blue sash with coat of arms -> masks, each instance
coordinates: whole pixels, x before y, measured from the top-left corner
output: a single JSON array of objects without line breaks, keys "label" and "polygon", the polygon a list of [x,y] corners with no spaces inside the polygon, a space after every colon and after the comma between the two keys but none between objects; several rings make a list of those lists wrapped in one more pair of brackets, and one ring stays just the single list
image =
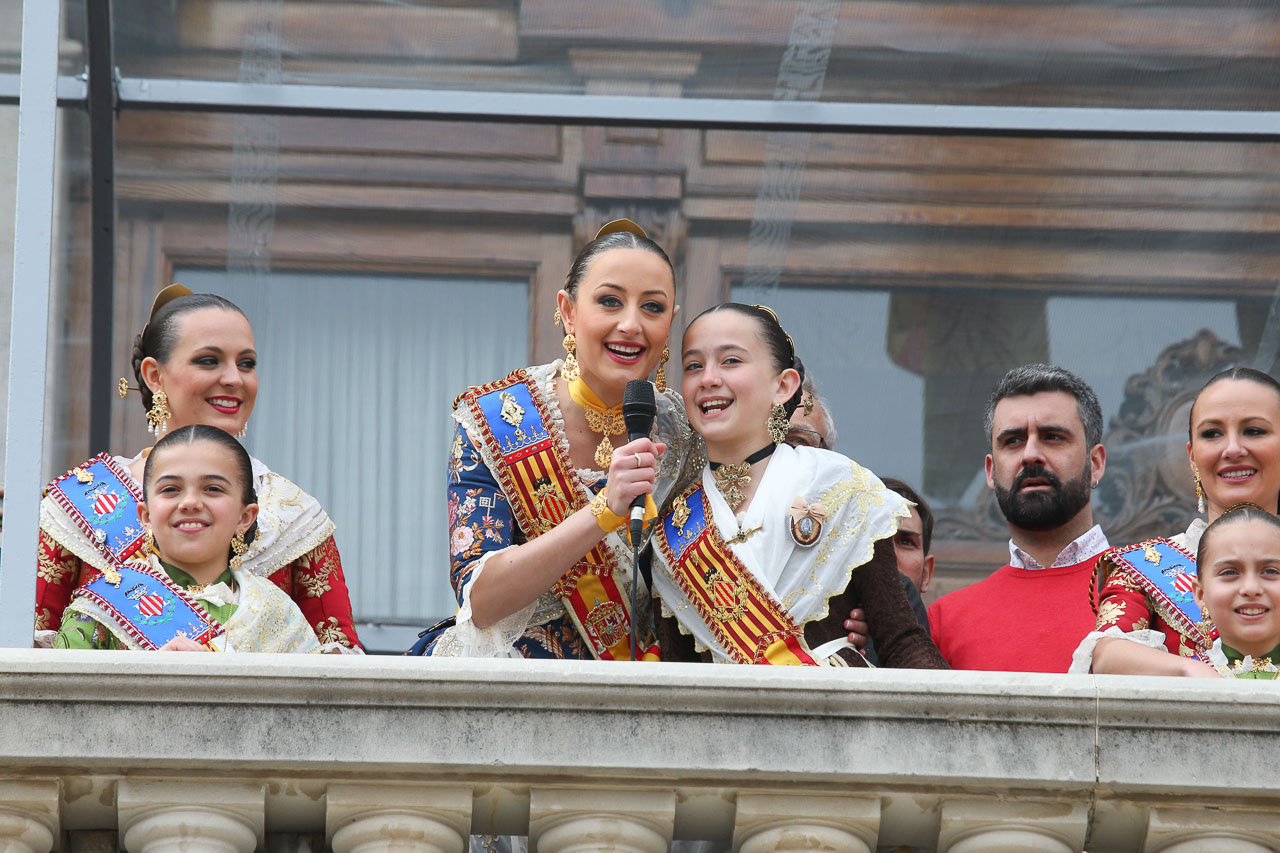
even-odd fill
[{"label": "blue sash with coat of arms", "polygon": [[1125,569],[1159,608],[1166,621],[1200,648],[1208,648],[1214,640],[1202,627],[1203,615],[1193,596],[1193,583],[1198,575],[1195,557],[1168,539],[1158,538],[1107,552],[1106,557]]},{"label": "blue sash with coat of arms", "polygon": [[136,645],[146,650],[157,650],[176,637],[185,637],[203,645],[223,633],[223,627],[215,622],[176,584],[166,575],[153,569],[149,563],[137,559],[128,563],[107,566],[103,575],[78,590],[77,597],[84,597],[99,607],[108,618],[105,625],[127,645]]},{"label": "blue sash with coat of arms", "polygon": [[122,563],[141,547],[146,532],[137,517],[137,506],[142,498],[132,480],[107,453],[102,453],[54,480],[46,491],[110,563]]},{"label": "blue sash with coat of arms", "polygon": [[[562,454],[548,425],[549,417],[530,377],[521,369],[496,382],[469,389],[456,402],[467,407],[479,428],[481,441],[498,466],[494,474],[511,507],[514,518],[529,540],[549,531],[590,500],[590,493],[579,487],[567,457]],[[617,559],[603,541],[576,562],[552,587],[594,657],[603,660],[630,660],[631,613],[627,588],[615,576],[620,570]],[[645,659],[657,658],[655,645],[644,652]]]}]

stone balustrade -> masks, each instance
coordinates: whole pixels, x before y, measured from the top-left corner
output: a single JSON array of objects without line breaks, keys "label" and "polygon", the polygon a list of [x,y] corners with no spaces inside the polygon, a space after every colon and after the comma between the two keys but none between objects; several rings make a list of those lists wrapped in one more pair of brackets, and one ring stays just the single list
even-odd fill
[{"label": "stone balustrade", "polygon": [[275,833],[309,833],[339,853],[458,853],[470,832],[530,835],[532,848],[547,853],[667,850],[672,839],[709,839],[741,851],[868,851],[901,844],[954,853],[985,851],[1280,851],[1280,763],[1275,760],[1280,718],[1280,687],[1274,683],[1116,677],[600,663],[0,650],[0,853],[48,853],[91,831],[116,832],[127,853],[245,853],[270,846]]}]

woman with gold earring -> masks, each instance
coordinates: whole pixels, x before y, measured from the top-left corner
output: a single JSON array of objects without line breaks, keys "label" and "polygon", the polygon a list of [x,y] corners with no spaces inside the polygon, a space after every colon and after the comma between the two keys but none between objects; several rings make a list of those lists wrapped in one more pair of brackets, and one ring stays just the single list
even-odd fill
[{"label": "woman with gold earring", "polygon": [[1238,367],[1219,372],[1198,392],[1190,411],[1187,450],[1198,509],[1206,518],[1195,517],[1184,532],[1108,551],[1100,557],[1093,584],[1094,605],[1098,616],[1096,627],[1077,650],[1071,671],[1113,673],[1218,676],[1206,661],[1217,635],[1192,596],[1197,549],[1206,527],[1237,504],[1252,504],[1276,515],[1280,496],[1280,382],[1262,371]]},{"label": "woman with gold earring", "polygon": [[864,608],[882,663],[891,667],[948,668],[909,606],[897,570],[893,538],[910,505],[859,464],[833,451],[784,444],[790,416],[801,403],[803,371],[792,340],[769,307],[726,302],[701,314],[686,329],[681,354],[682,391],[690,424],[704,440],[707,462],[699,481],[677,495],[655,532],[654,586],[663,608],[692,639],[680,650],[686,659],[706,651],[718,663],[868,666],[847,636],[843,623],[853,606]]},{"label": "woman with gold earring", "polygon": [[[456,656],[510,656],[616,660],[630,659],[631,622],[637,618],[642,649],[656,656],[649,628],[649,594],[633,571],[630,545],[623,529],[633,498],[645,496],[650,520],[686,472],[694,444],[678,395],[659,387],[653,435],[628,442],[621,406],[628,381],[648,378],[657,368],[660,387],[666,375],[659,362],[677,309],[673,268],[665,252],[632,221],[620,220],[607,224],[573,261],[557,300],[556,320],[564,332],[565,358],[549,364],[520,369],[493,383],[467,390],[455,403],[453,417],[457,424],[449,462],[450,576],[460,607],[452,626],[428,631],[410,653]],[[639,581],[639,613],[631,613],[631,586]]]},{"label": "woman with gold earring", "polygon": [[[211,294],[194,294],[183,285],[171,285],[156,296],[146,325],[134,340],[131,360],[136,386],[121,378],[117,389],[122,397],[137,389],[146,414],[148,433],[157,440],[184,426],[202,424],[242,438],[258,393],[257,354],[252,328],[242,311],[227,299]],[[94,579],[105,566],[124,560],[145,546],[135,513],[149,447],[131,457],[101,453],[51,483],[41,506],[36,613],[36,645],[46,645],[60,626],[64,609],[76,588]],[[336,526],[314,498],[254,458],[253,473],[261,514],[261,533],[238,555],[245,570],[267,579],[291,595],[321,643],[329,650],[360,651],[350,600],[333,535]]]}]

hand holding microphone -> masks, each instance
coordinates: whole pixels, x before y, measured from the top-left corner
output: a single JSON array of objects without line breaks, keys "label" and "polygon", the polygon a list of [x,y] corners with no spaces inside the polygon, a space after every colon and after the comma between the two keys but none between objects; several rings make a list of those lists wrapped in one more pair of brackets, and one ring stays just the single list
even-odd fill
[{"label": "hand holding microphone", "polygon": [[645,496],[653,493],[658,461],[665,450],[665,445],[651,440],[649,436],[656,413],[656,404],[652,386],[643,380],[632,380],[626,388],[623,404],[623,415],[629,438],[627,444],[615,450],[607,477],[610,509],[617,515],[631,517],[632,527],[643,523]]}]

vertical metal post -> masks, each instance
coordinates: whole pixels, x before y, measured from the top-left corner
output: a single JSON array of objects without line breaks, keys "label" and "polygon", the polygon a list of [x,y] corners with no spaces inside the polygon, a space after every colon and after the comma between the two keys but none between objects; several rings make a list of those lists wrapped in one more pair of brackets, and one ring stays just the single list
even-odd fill
[{"label": "vertical metal post", "polygon": [[90,137],[92,299],[91,312],[89,455],[110,446],[113,351],[115,204],[114,183],[115,99],[116,91],[113,49],[111,0],[88,0],[87,7],[88,87],[87,97]]},{"label": "vertical metal post", "polygon": [[56,154],[57,80],[61,2],[24,0],[18,136],[11,338],[5,448],[6,480],[5,542],[0,557],[0,647],[31,647],[36,580],[35,567],[42,474],[47,353]]}]

